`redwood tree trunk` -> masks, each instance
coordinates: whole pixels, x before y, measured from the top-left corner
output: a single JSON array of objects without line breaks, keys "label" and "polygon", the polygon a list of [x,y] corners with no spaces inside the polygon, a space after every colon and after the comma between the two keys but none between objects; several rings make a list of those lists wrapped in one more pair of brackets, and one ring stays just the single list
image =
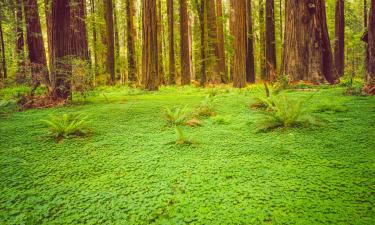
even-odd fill
[{"label": "redwood tree trunk", "polygon": [[180,34],[181,38],[180,42],[181,48],[181,85],[189,85],[191,81],[191,63],[189,51],[189,32],[188,34],[189,26],[189,20],[188,13],[187,0],[180,0]]},{"label": "redwood tree trunk", "polygon": [[22,2],[22,0],[16,0],[16,33],[17,37],[16,44],[16,51],[18,63],[17,68],[18,66],[18,70],[17,73],[18,73],[20,77],[25,77],[25,69],[24,71],[25,63],[25,58],[24,51],[25,53],[24,42],[23,22]]},{"label": "redwood tree trunk", "polygon": [[283,65],[285,74],[290,76],[291,81],[296,82],[302,80],[314,83],[322,83],[324,79],[331,83],[335,83],[337,77],[337,73],[333,61],[326,20],[325,1],[321,0],[298,1],[294,0],[286,0],[286,14],[284,54],[284,60]]},{"label": "redwood tree trunk", "polygon": [[217,24],[218,44],[218,70],[220,74],[222,83],[227,83],[228,81],[228,76],[226,64],[225,51],[224,31],[223,20],[224,22],[223,13],[222,0],[217,0]]},{"label": "redwood tree trunk", "polygon": [[157,2],[158,6],[157,9],[157,13],[158,21],[157,19],[158,35],[158,56],[159,64],[158,62],[159,68],[159,73],[158,71],[159,77],[159,85],[164,85],[165,83],[164,72],[163,53],[163,28],[162,11],[161,13],[162,8],[161,4],[161,0],[158,0]]},{"label": "redwood tree trunk", "polygon": [[3,33],[1,17],[0,19],[0,41],[1,59],[1,63],[0,78],[7,78],[7,69],[6,64],[5,47]]},{"label": "redwood tree trunk", "polygon": [[47,67],[46,57],[40,22],[37,1],[35,0],[24,0],[24,8],[26,24],[28,52],[29,54],[29,60],[31,65],[32,75],[35,87],[39,85],[41,80],[48,88],[50,83],[49,75]]},{"label": "redwood tree trunk", "polygon": [[216,84],[221,83],[221,79],[219,70],[218,59],[219,58],[218,53],[218,38],[217,19],[216,12],[215,8],[216,8],[215,0],[205,0],[206,4],[206,10],[205,8],[206,13],[207,21],[206,19],[207,33],[208,33],[207,38],[207,56],[206,54],[207,60],[207,78],[209,83]]},{"label": "redwood tree trunk", "polygon": [[264,4],[264,0],[259,0],[259,28],[260,26],[259,33],[260,31],[259,38],[259,47],[260,55],[259,53],[260,69],[260,76],[262,80],[267,80],[266,73],[266,67],[265,48],[265,31]]},{"label": "redwood tree trunk", "polygon": [[274,0],[266,0],[266,40],[265,44],[266,60],[266,80],[268,81],[272,81],[275,79],[276,71],[276,50],[275,29],[274,8]]},{"label": "redwood tree trunk", "polygon": [[176,75],[175,59],[174,40],[174,0],[168,0],[167,3],[168,22],[169,32],[169,84],[172,85],[176,84]]},{"label": "redwood tree trunk", "polygon": [[52,36],[52,21],[51,6],[52,0],[46,0],[44,1],[45,5],[45,15],[46,19],[47,35],[48,50],[48,54],[49,58],[48,59],[50,68],[50,72],[52,70],[51,68],[53,64],[53,55]]},{"label": "redwood tree trunk", "polygon": [[71,61],[70,57],[72,53],[72,36],[73,36],[71,28],[72,24],[71,17],[71,11],[70,7],[69,0],[52,0],[51,21],[51,27],[54,64],[53,67],[53,89],[54,87],[53,96],[56,99],[68,99],[71,95],[71,78],[72,72]]},{"label": "redwood tree trunk", "polygon": [[[93,45],[94,62],[94,66],[93,68],[95,77],[98,75],[98,64],[97,47],[97,36],[96,23],[96,19],[95,0],[90,0],[90,4],[92,21],[91,20],[92,27]],[[94,86],[95,84],[95,79],[94,80]]]},{"label": "redwood tree trunk", "polygon": [[78,58],[84,60],[88,60],[89,58],[88,41],[87,37],[86,18],[86,5],[85,0],[71,0],[70,7],[71,5],[71,19],[72,27],[71,25],[72,31],[72,54],[76,56]]},{"label": "redwood tree trunk", "polygon": [[335,17],[335,34],[334,55],[334,60],[337,72],[340,77],[344,74],[344,68],[345,62],[344,53],[345,41],[344,43],[345,27],[344,6],[344,0],[336,0]]},{"label": "redwood tree trunk", "polygon": [[368,24],[368,61],[366,70],[367,78],[367,86],[366,88],[368,93],[375,95],[375,0],[371,0],[370,10],[370,14]]},{"label": "redwood tree trunk", "polygon": [[[200,80],[200,86],[204,87],[206,83],[206,33],[205,14],[205,0],[201,0],[199,7],[199,11],[200,31],[200,57],[201,61]],[[196,1],[196,2],[198,6],[198,1]]]},{"label": "redwood tree trunk", "polygon": [[109,84],[114,84],[115,82],[115,62],[114,41],[114,32],[113,11],[113,7],[112,0],[104,0],[105,15],[106,29],[106,34],[107,54],[106,62],[107,64],[107,71],[108,71],[110,75]]},{"label": "redwood tree trunk", "polygon": [[242,88],[246,86],[246,54],[247,50],[246,45],[247,40],[246,23],[246,1],[231,0],[231,4],[233,8],[235,17],[233,23],[234,48],[233,82],[233,86],[238,88]]},{"label": "redwood tree trunk", "polygon": [[137,34],[134,24],[134,19],[136,7],[135,4],[135,0],[126,0],[126,4],[127,30],[127,40],[128,68],[128,77],[129,81],[134,83],[138,81],[137,76],[136,56],[135,49],[135,38]]},{"label": "redwood tree trunk", "polygon": [[142,22],[142,37],[143,41],[142,50],[142,61],[143,81],[145,89],[151,91],[158,90],[158,56],[158,52],[157,43],[158,45],[157,36],[157,9],[156,0],[142,0],[142,9],[143,13]]},{"label": "redwood tree trunk", "polygon": [[247,38],[246,67],[246,81],[250,83],[255,83],[255,73],[254,52],[254,42],[253,37],[254,39],[252,20],[252,9],[251,0],[246,0],[247,6],[246,18],[247,32]]}]

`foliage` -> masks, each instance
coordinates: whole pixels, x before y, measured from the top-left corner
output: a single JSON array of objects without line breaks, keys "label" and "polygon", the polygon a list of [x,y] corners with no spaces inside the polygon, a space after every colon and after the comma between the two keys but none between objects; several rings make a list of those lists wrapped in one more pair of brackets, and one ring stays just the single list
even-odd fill
[{"label": "foliage", "polygon": [[58,140],[58,141],[62,139],[67,138],[74,136],[79,137],[85,136],[90,132],[87,128],[87,122],[88,116],[85,116],[81,114],[62,114],[64,115],[51,117],[50,119],[42,120],[42,122],[46,124],[49,128],[51,136],[56,140]]},{"label": "foliage", "polygon": [[344,106],[343,105],[336,102],[326,101],[320,102],[322,103],[317,104],[313,110],[313,112],[330,112],[334,113],[339,112],[344,112],[348,111],[348,108]]},{"label": "foliage", "polygon": [[217,116],[211,117],[211,122],[212,120],[213,124],[222,125],[226,125],[230,123],[231,119],[231,117],[229,116],[215,115]]},{"label": "foliage", "polygon": [[277,79],[274,85],[274,93],[279,93],[284,90],[288,89],[290,87],[290,83],[289,76],[285,75],[281,74],[283,75],[277,76]]},{"label": "foliage", "polygon": [[186,123],[188,119],[190,114],[189,114],[187,106],[183,106],[185,107],[177,107],[171,108],[165,107],[163,110],[163,116],[168,125],[174,128],[176,133],[177,138],[176,140],[176,144],[187,144],[191,143],[186,137],[183,130],[182,126],[186,125]]},{"label": "foliage", "polygon": [[208,117],[215,116],[216,114],[215,103],[217,102],[217,98],[209,95],[206,95],[204,99],[196,110],[195,113],[196,116],[201,117]]},{"label": "foliage", "polygon": [[0,100],[0,116],[3,116],[8,115],[13,112],[17,110],[17,106],[16,101],[12,100]]}]

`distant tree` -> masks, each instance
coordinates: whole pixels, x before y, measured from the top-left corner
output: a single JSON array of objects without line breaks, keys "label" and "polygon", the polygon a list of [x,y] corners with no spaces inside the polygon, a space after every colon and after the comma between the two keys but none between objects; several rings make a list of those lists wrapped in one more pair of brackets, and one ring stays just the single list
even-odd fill
[{"label": "distant tree", "polygon": [[25,49],[24,44],[25,46],[23,26],[24,28],[23,17],[22,0],[16,0],[16,36],[16,44],[17,64],[17,72],[19,77],[24,77],[26,71],[24,70],[25,64]]},{"label": "distant tree", "polygon": [[134,83],[138,81],[137,74],[137,65],[135,47],[135,37],[137,36],[137,32],[135,28],[134,21],[135,13],[136,9],[135,0],[126,0],[126,13],[127,21],[126,19],[127,25],[127,44],[128,66],[128,77],[129,81]]},{"label": "distant tree", "polygon": [[157,36],[157,7],[156,0],[142,0],[142,39],[143,43],[142,56],[142,67],[143,81],[145,89],[151,91],[158,90],[158,68],[158,52],[157,43],[158,45]]},{"label": "distant tree", "polygon": [[247,40],[246,17],[246,13],[247,9],[246,5],[246,1],[231,0],[231,4],[233,8],[235,16],[233,25],[234,43],[233,47],[234,49],[233,82],[233,86],[238,88],[242,88],[246,86],[246,54],[247,50],[246,45]]},{"label": "distant tree", "polygon": [[169,40],[169,84],[172,85],[176,84],[176,74],[175,57],[174,38],[174,0],[167,0],[167,12],[168,16]]},{"label": "distant tree", "polygon": [[344,74],[344,70],[345,58],[344,59],[345,43],[344,39],[345,37],[345,24],[344,9],[344,5],[345,1],[343,0],[336,0],[335,17],[335,33],[334,54],[334,58],[336,69],[340,77]]},{"label": "distant tree", "polygon": [[259,55],[260,67],[260,76],[262,80],[267,80],[266,73],[266,65],[265,38],[265,25],[264,0],[259,0],[258,6],[259,10],[259,51],[260,51]]},{"label": "distant tree", "polygon": [[93,67],[95,78],[98,74],[98,59],[97,48],[98,50],[97,40],[96,15],[95,4],[95,0],[90,0],[90,10],[92,21],[91,19],[92,35],[93,41],[92,39],[93,49],[93,57],[94,55]]},{"label": "distant tree", "polygon": [[205,7],[206,19],[205,23],[207,28],[207,39],[206,60],[207,72],[206,76],[209,83],[216,84],[221,83],[221,79],[219,69],[218,61],[219,57],[218,52],[218,35],[217,22],[216,7],[215,0],[205,0]]},{"label": "distant tree", "polygon": [[5,49],[4,38],[2,26],[2,19],[0,16],[0,48],[1,58],[1,62],[0,66],[1,66],[0,74],[0,78],[2,79],[7,78],[7,71],[6,62]]},{"label": "distant tree", "polygon": [[254,39],[253,28],[252,11],[252,7],[251,0],[246,0],[247,8],[246,15],[247,35],[247,43],[246,64],[246,81],[250,83],[255,83],[255,73],[254,52]]},{"label": "distant tree", "polygon": [[217,20],[218,48],[218,70],[220,74],[222,84],[223,83],[227,83],[228,81],[228,77],[226,64],[225,47],[224,28],[224,24],[223,9],[222,0],[217,0],[217,6],[216,4],[217,14]]},{"label": "distant tree", "polygon": [[164,85],[165,83],[164,65],[163,60],[163,31],[164,33],[163,24],[162,9],[161,0],[157,0],[158,7],[157,8],[157,14],[158,39],[158,49],[159,73],[158,71],[159,79],[159,85]]},{"label": "distant tree", "polygon": [[114,34],[114,24],[113,11],[113,7],[112,0],[104,0],[105,15],[106,31],[107,56],[106,60],[107,66],[107,70],[110,74],[109,83],[113,85],[115,82],[115,63]]},{"label": "distant tree", "polygon": [[265,37],[266,37],[265,43],[266,63],[266,79],[267,81],[271,81],[275,79],[276,69],[276,48],[275,31],[275,27],[274,6],[274,0],[266,0],[266,33]]},{"label": "distant tree", "polygon": [[189,51],[189,34],[188,32],[189,28],[189,24],[188,9],[187,0],[180,0],[180,33],[181,39],[180,37],[181,55],[181,84],[184,85],[189,85],[191,81],[191,61]]}]

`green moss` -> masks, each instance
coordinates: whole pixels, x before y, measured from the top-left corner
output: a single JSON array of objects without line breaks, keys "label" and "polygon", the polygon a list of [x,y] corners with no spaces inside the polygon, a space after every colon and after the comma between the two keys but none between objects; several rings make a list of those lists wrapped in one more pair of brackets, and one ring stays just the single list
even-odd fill
[{"label": "green moss", "polygon": [[[348,110],[337,113],[316,113],[329,122],[324,126],[311,129],[298,129],[278,130],[268,133],[255,133],[248,124],[258,122],[261,116],[247,108],[257,88],[238,90],[228,88],[217,95],[216,111],[218,115],[231,117],[230,122],[225,126],[207,121],[200,127],[184,127],[184,132],[195,141],[195,145],[171,145],[170,141],[175,139],[174,129],[165,129],[161,108],[189,105],[192,109],[198,107],[207,94],[206,90],[188,87],[178,88],[167,87],[152,93],[119,88],[96,90],[97,94],[89,95],[88,103],[51,109],[16,112],[4,118],[0,117],[0,224],[185,224],[189,223],[198,224],[375,224],[374,204],[375,200],[373,193],[375,172],[375,99],[370,97],[342,96],[343,88],[330,88],[319,90],[311,101],[312,108],[322,100],[344,102]],[[58,143],[48,137],[48,131],[40,121],[52,115],[65,113],[82,113],[90,117],[90,126],[94,132],[89,137],[68,139]],[[310,92],[289,90],[287,94],[297,98],[310,96]]]}]

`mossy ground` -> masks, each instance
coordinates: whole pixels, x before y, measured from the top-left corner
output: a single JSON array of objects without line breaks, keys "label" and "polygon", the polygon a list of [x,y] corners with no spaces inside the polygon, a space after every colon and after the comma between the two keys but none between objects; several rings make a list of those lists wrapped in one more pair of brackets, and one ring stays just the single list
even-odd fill
[{"label": "mossy ground", "polygon": [[[231,119],[226,123],[216,123],[206,118],[201,127],[184,127],[186,135],[194,141],[194,145],[177,145],[172,142],[176,139],[174,130],[166,127],[161,115],[163,107],[182,106],[187,105],[194,109],[210,90],[187,88],[166,88],[154,93],[119,88],[99,90],[86,103],[50,109],[18,112],[0,118],[0,224],[210,224],[375,224],[374,197],[375,177],[375,98],[343,96],[340,88],[320,89],[316,92],[288,91],[288,95],[298,98],[306,98],[314,93],[309,103],[312,107],[323,101],[338,102],[348,108],[347,111],[331,113],[322,111],[319,116],[327,121],[324,126],[299,129],[277,130],[266,133],[254,133],[254,123],[259,120],[260,115],[248,107],[258,88],[240,90],[218,88],[217,114]],[[50,115],[57,115],[72,112],[83,113],[90,116],[90,126],[93,132],[89,137],[66,139],[58,143],[49,137],[47,127],[40,121]]]}]

